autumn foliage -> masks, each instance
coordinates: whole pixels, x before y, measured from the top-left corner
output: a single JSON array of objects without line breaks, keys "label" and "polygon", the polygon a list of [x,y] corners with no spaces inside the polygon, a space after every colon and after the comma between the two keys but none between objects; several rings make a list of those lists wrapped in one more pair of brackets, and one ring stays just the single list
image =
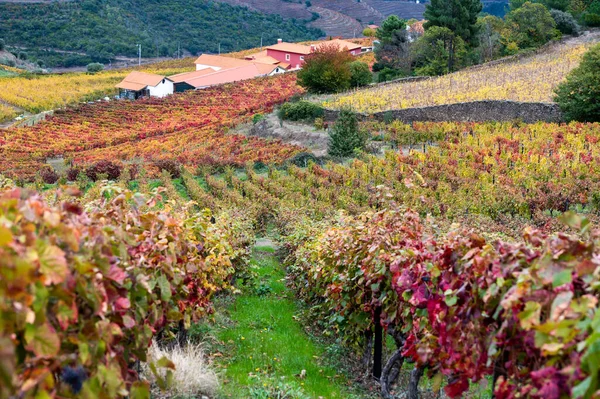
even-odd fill
[{"label": "autumn foliage", "polygon": [[[0,194],[0,348],[0,397],[72,397],[79,389],[88,397],[113,398],[127,396],[138,398],[149,398],[149,386],[139,380],[135,362],[145,361],[146,352],[154,336],[160,332],[165,340],[173,327],[184,328],[211,310],[211,296],[228,286],[234,271],[234,261],[240,254],[230,243],[235,241],[220,223],[212,224],[208,213],[197,213],[188,207],[174,214],[168,205],[159,209],[155,206],[160,197],[158,190],[149,198],[124,190],[105,187],[101,198],[83,206],[68,193],[59,193],[60,201],[52,206],[39,195],[17,188]],[[167,359],[161,359],[155,367],[173,367]]]}]

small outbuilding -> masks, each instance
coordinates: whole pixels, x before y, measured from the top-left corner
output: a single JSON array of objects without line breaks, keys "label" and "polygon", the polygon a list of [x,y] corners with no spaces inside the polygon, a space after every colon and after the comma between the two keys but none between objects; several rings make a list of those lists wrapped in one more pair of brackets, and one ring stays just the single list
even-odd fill
[{"label": "small outbuilding", "polygon": [[120,89],[120,97],[134,100],[143,97],[164,97],[174,93],[174,86],[173,82],[170,78],[160,75],[146,73],[144,72],[135,71],[126,76],[116,87]]}]

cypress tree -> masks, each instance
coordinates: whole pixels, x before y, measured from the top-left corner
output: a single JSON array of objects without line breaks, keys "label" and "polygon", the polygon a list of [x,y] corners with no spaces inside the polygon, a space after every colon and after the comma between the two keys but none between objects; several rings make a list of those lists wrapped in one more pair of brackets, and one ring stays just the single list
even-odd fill
[{"label": "cypress tree", "polygon": [[342,109],[336,122],[330,132],[329,153],[332,156],[344,157],[353,155],[355,149],[363,149],[368,138],[368,132],[360,129],[357,117],[355,113],[348,109]]}]

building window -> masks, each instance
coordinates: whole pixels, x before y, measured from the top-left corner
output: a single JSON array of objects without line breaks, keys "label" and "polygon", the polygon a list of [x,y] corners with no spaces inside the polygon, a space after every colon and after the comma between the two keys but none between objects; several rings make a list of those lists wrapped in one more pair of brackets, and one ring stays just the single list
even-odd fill
[{"label": "building window", "polygon": [[287,60],[285,61],[290,61],[291,57],[290,58],[290,54],[286,54],[285,59]]},{"label": "building window", "polygon": [[304,56],[300,56],[300,60],[303,61],[304,61]]}]

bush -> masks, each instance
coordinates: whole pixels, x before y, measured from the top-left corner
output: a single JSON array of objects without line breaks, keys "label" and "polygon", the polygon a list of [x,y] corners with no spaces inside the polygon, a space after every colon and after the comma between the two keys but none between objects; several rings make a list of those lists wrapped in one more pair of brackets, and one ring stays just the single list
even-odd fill
[{"label": "bush", "polygon": [[[112,199],[97,200],[86,204],[86,210],[76,201],[69,199],[54,206],[48,205],[42,196],[15,190],[0,194],[0,318],[0,345],[2,349],[0,397],[97,397],[114,398],[128,396],[134,398],[150,397],[148,384],[139,380],[134,364],[144,359],[155,333],[191,324],[209,312],[213,295],[230,284],[232,271],[231,265],[236,256],[234,246],[224,245],[236,232],[222,229],[225,223],[210,225],[210,216],[187,209],[182,213],[159,209],[140,194],[122,190]],[[171,363],[158,360],[158,366]]]},{"label": "bush", "polygon": [[334,93],[343,91],[350,88],[351,80],[350,64],[355,60],[347,51],[340,51],[339,46],[332,44],[324,44],[319,47],[317,51],[307,56],[303,68],[298,74],[298,81],[299,85],[314,93]]},{"label": "bush", "polygon": [[384,82],[403,77],[406,74],[401,70],[394,69],[388,68],[387,67],[380,71],[378,75],[378,82]]},{"label": "bush", "polygon": [[600,122],[600,73],[600,44],[593,47],[584,55],[580,65],[569,74],[564,82],[559,85],[555,91],[556,95],[555,100],[559,105],[567,120],[575,120],[585,122]]},{"label": "bush", "polygon": [[533,3],[527,1],[522,6],[511,11],[505,18],[506,24],[506,29],[503,34],[502,42],[507,43],[515,42],[520,49],[530,48],[538,48],[557,36],[556,23],[548,10],[543,4]]},{"label": "bush", "polygon": [[93,181],[97,181],[103,175],[109,180],[116,180],[120,177],[122,169],[119,165],[107,160],[102,160],[87,168],[85,172],[88,178]]},{"label": "bush", "polygon": [[79,168],[74,167],[67,169],[66,175],[67,179],[72,182],[77,181],[77,179],[81,171]]},{"label": "bush", "polygon": [[253,124],[257,124],[258,123],[265,119],[265,116],[263,114],[259,113],[257,114],[255,114],[252,119]]},{"label": "bush", "polygon": [[0,65],[5,65],[11,67],[15,67],[16,65],[16,63],[14,59],[10,58],[1,58],[0,61]]},{"label": "bush", "polygon": [[347,109],[342,109],[336,122],[330,132],[329,154],[332,156],[344,157],[353,155],[355,150],[364,148],[369,134],[364,130],[360,129],[357,118],[355,113]]},{"label": "bush", "polygon": [[101,71],[104,69],[104,65],[100,63],[91,63],[87,65],[87,72],[92,73],[96,73]]},{"label": "bush", "polygon": [[587,26],[594,27],[599,27],[600,25],[600,15],[598,14],[591,13],[588,13],[584,14],[584,21]]},{"label": "bush", "polygon": [[54,184],[58,181],[59,177],[57,173],[51,168],[45,168],[40,171],[40,176],[44,183],[49,184]]},{"label": "bush", "polygon": [[580,27],[573,16],[571,14],[558,10],[553,9],[550,12],[553,18],[556,23],[556,27],[561,33],[569,35],[573,35],[577,36],[580,32]]},{"label": "bush", "polygon": [[164,160],[159,160],[154,162],[154,166],[156,166],[159,170],[168,172],[172,178],[176,179],[180,177],[182,168],[179,162],[172,160],[166,159]]},{"label": "bush", "polygon": [[368,64],[360,61],[355,61],[350,64],[351,78],[351,87],[361,87],[369,85],[373,80],[372,74],[369,68]]},{"label": "bush", "polygon": [[278,114],[279,118],[283,120],[300,121],[314,121],[316,118],[323,117],[324,113],[324,108],[317,104],[306,101],[299,101],[297,102],[289,102],[282,105],[279,109]]}]

